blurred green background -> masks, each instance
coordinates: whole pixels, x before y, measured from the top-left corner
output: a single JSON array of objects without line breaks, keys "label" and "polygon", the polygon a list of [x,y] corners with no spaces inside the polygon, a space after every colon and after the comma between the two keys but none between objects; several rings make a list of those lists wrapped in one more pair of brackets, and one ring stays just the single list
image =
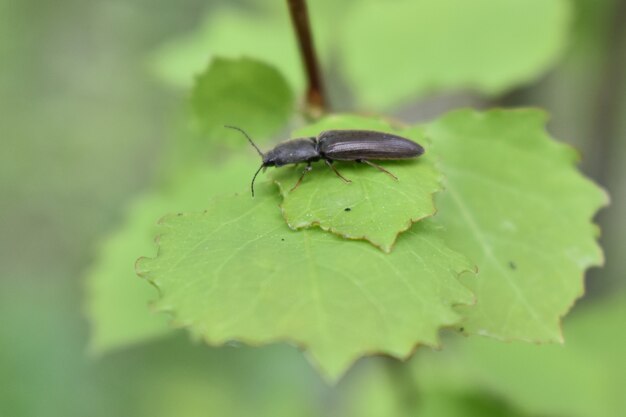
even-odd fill
[{"label": "blurred green background", "polygon": [[[489,341],[451,340],[452,351],[458,346],[458,354],[439,355],[421,366],[431,352],[419,352],[411,365],[401,369],[392,361],[384,358],[362,360],[335,389],[327,386],[296,349],[281,345],[257,349],[235,346],[213,349],[189,342],[183,333],[94,357],[87,353],[91,330],[84,314],[84,276],[97,256],[101,239],[119,226],[132,199],[156,181],[180,130],[188,92],[177,81],[198,63],[198,44],[202,45],[207,20],[228,2],[231,15],[240,12],[261,26],[271,23],[255,1],[73,0],[39,1],[0,0],[0,318],[0,416],[145,416],[412,415],[419,407],[420,415],[608,415],[617,415],[620,382],[626,387],[624,340],[617,317],[624,318],[624,286],[626,234],[626,69],[626,6],[623,0],[577,0],[567,3],[572,17],[558,53],[530,78],[505,87],[474,88],[461,82],[414,88],[414,95],[386,105],[394,115],[408,121],[426,120],[458,106],[539,106],[551,113],[550,133],[576,146],[583,156],[582,169],[610,191],[613,205],[599,215],[607,261],[605,268],[588,273],[588,293],[565,323],[572,335],[566,352],[551,346],[537,354],[536,347],[496,347]],[[332,58],[325,68],[335,108],[370,111],[378,89],[360,97],[338,69],[341,61]],[[548,381],[553,385],[548,399],[527,390],[529,384],[508,384],[517,377],[525,381]],[[502,376],[492,358],[505,358],[528,365]],[[480,372],[454,362],[459,357],[486,363]],[[322,21],[329,6],[316,11],[311,1],[312,16]],[[293,85],[298,86],[298,74],[285,70]],[[228,51],[228,42],[220,39],[220,52]]]}]

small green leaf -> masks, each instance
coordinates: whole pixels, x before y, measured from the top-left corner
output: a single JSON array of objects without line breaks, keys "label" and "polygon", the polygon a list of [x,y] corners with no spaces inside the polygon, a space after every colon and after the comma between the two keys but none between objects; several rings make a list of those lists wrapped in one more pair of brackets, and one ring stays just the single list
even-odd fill
[{"label": "small green leaf", "polygon": [[447,179],[444,191],[437,200],[437,221],[446,227],[443,236],[450,247],[469,256],[479,267],[479,277],[467,284],[476,294],[478,302],[473,308],[458,307],[465,318],[463,326],[467,332],[505,339],[514,339],[537,342],[562,341],[560,319],[583,292],[583,274],[586,269],[603,261],[602,253],[596,241],[596,226],[590,221],[598,209],[607,203],[607,194],[576,170],[577,154],[570,148],[551,139],[545,132],[545,113],[535,110],[504,111],[498,110],[482,113],[465,110],[452,113],[429,125],[425,133],[432,138],[433,150],[441,159],[441,168]]},{"label": "small green leaf", "polygon": [[246,58],[234,59],[214,58],[207,70],[196,78],[196,82],[192,92],[191,102],[196,122],[204,133],[212,140],[223,142],[225,137],[229,138],[228,142],[235,143],[241,146],[248,146],[245,138],[224,128],[224,125],[234,125],[242,128],[254,136],[261,138],[273,133],[282,128],[293,112],[294,100],[291,90],[283,76],[273,67],[262,62]]},{"label": "small green leaf", "polygon": [[[298,229],[316,225],[323,229],[351,239],[365,239],[386,252],[390,252],[398,234],[410,228],[412,224],[435,213],[433,194],[441,189],[439,172],[435,167],[431,155],[427,153],[414,160],[379,162],[397,177],[398,181],[372,167],[354,162],[336,163],[336,169],[353,182],[346,184],[322,162],[315,164],[315,170],[305,176],[303,181],[297,189],[290,191],[301,175],[302,169],[281,168],[274,173],[273,177],[281,189],[284,199],[281,205],[284,217],[291,228]],[[329,117],[295,132],[294,137],[316,136],[324,130],[337,129],[356,129],[373,130],[392,133],[412,139],[424,146],[427,142],[419,130],[395,130],[385,121],[378,119],[341,115]]]},{"label": "small green leaf", "polygon": [[252,344],[264,344],[279,340],[291,341],[305,347],[330,378],[337,378],[358,357],[376,352],[383,352],[399,357],[407,357],[418,343],[432,345],[438,344],[437,329],[455,323],[459,318],[451,306],[473,302],[472,294],[456,279],[458,274],[473,267],[463,256],[448,249],[435,235],[439,233],[428,222],[420,222],[400,238],[393,253],[388,255],[363,242],[349,242],[318,230],[291,231],[281,218],[277,198],[269,185],[263,185],[253,200],[248,194],[215,200],[204,213],[168,216],[162,223],[162,233],[159,239],[159,254],[155,259],[141,258],[137,264],[137,271],[160,289],[159,309],[173,312],[178,323],[212,344],[222,344],[230,340],[239,340]]}]

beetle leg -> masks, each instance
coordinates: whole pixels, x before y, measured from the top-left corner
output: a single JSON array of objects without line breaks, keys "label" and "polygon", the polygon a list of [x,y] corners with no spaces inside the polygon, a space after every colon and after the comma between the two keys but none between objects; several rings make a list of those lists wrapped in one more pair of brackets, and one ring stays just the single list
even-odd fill
[{"label": "beetle leg", "polygon": [[327,159],[324,159],[324,160],[328,167],[332,169],[337,176],[341,178],[344,182],[349,183],[353,182],[352,181],[346,178],[339,173],[337,169],[333,166],[332,162]]},{"label": "beetle leg", "polygon": [[312,170],[312,167],[310,162],[308,162],[307,165],[299,178],[297,182],[290,190],[290,192],[294,191],[301,183],[306,173]]},{"label": "beetle leg", "polygon": [[365,163],[387,174],[393,178],[397,181],[398,179],[396,176],[391,173],[381,166],[367,160],[366,160],[361,159],[356,161],[359,162]]}]

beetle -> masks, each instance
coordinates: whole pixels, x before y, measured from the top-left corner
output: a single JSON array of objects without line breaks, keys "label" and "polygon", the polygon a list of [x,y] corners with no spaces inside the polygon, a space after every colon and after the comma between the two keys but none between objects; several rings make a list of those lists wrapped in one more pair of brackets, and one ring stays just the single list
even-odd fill
[{"label": "beetle", "polygon": [[290,164],[307,163],[306,167],[291,191],[297,188],[301,183],[305,174],[312,169],[311,163],[321,160],[340,178],[347,183],[352,182],[340,174],[333,164],[334,161],[354,161],[367,164],[383,172],[397,180],[399,179],[384,168],[370,161],[371,159],[378,160],[397,160],[414,158],[424,154],[424,148],[417,143],[399,136],[382,132],[366,130],[326,130],[315,136],[291,139],[279,144],[264,154],[244,130],[238,127],[226,125],[226,128],[235,129],[242,133],[256,150],[262,158],[262,164],[254,175],[251,184],[251,191],[254,198],[254,182],[260,171],[272,166],[279,167]]}]

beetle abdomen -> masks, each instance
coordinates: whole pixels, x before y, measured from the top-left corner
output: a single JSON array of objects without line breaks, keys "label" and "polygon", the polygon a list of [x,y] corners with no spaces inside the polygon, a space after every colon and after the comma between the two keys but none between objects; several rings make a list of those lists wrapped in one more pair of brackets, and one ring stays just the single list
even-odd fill
[{"label": "beetle abdomen", "polygon": [[379,159],[406,159],[416,157],[424,153],[423,147],[412,141],[396,135],[380,132],[360,130],[329,130],[321,133],[318,138],[318,145],[320,154],[329,159],[336,160]]}]

